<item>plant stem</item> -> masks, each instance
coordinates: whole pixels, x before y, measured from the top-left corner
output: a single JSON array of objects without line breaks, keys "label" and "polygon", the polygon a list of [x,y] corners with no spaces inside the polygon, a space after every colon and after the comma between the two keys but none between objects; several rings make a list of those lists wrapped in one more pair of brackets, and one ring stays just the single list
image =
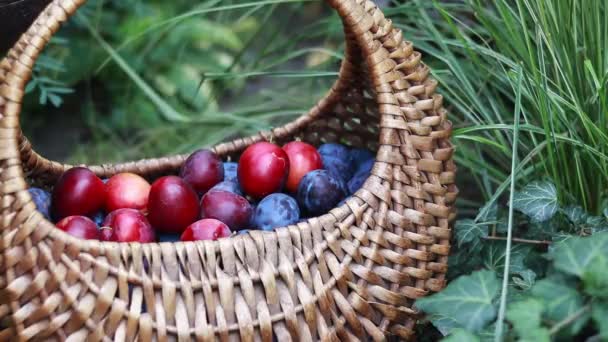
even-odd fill
[{"label": "plant stem", "polygon": [[513,140],[511,164],[511,171],[510,194],[509,202],[508,225],[506,243],[506,249],[500,305],[496,325],[494,336],[495,342],[500,342],[503,338],[504,319],[505,315],[508,286],[512,238],[513,218],[513,203],[515,190],[515,186],[518,144],[519,134],[519,127],[521,104],[521,89],[523,74],[522,66],[518,66],[517,71],[517,77],[516,98],[514,114],[514,123]]},{"label": "plant stem", "polygon": [[588,304],[583,307],[569,316],[554,325],[549,331],[550,335],[553,335],[566,326],[570,324],[591,309],[591,308],[590,304]]},{"label": "plant stem", "polygon": [[[545,245],[549,245],[553,243],[551,241],[543,240],[535,240],[519,238],[511,238],[511,241],[514,242],[532,244]],[[483,237],[484,240],[493,240],[506,241],[508,237],[494,236],[486,236],[488,237]]]}]

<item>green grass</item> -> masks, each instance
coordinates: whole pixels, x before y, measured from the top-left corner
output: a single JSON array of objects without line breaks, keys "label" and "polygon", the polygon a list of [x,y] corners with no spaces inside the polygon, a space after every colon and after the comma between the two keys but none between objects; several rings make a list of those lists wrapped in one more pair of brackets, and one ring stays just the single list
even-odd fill
[{"label": "green grass", "polygon": [[579,203],[587,210],[597,213],[603,208],[608,182],[608,139],[606,123],[608,115],[608,53],[605,48],[608,41],[608,21],[605,16],[607,4],[603,1],[553,0],[525,0],[488,2],[468,0],[463,4],[417,1],[409,2],[391,10],[398,25],[426,56],[425,60],[434,66],[434,76],[441,81],[441,89],[456,127],[454,134],[458,152],[456,156],[462,175],[472,173],[473,182],[485,199],[489,199],[510,175],[513,121],[517,76],[514,70],[520,65],[523,72],[521,137],[517,147],[520,155],[530,159],[517,176],[523,183],[535,179],[552,178],[559,190],[560,200],[567,203]]}]

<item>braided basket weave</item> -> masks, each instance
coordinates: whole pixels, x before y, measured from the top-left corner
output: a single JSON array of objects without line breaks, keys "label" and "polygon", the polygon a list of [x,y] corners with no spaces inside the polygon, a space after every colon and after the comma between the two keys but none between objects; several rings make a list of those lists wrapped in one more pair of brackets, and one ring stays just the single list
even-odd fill
[{"label": "braided basket weave", "polygon": [[[57,29],[85,0],[53,0],[0,64],[0,234],[0,341],[29,339],[83,341],[137,340],[266,341],[314,341],[385,340],[392,335],[404,340],[414,338],[413,330],[417,317],[413,300],[444,288],[451,224],[455,214],[453,207],[457,192],[450,140],[451,125],[442,106],[442,96],[434,94],[437,82],[428,78],[429,70],[413,47],[370,0],[326,0],[339,13],[344,25],[346,49],[338,79],[325,97],[307,113],[283,127],[213,147],[220,156],[236,158],[250,144],[272,137],[279,144],[298,138],[317,145],[324,142],[339,141],[377,151],[372,175],[347,203],[322,216],[271,232],[256,231],[217,241],[146,244],[101,242],[75,239],[59,230],[38,212],[27,191],[28,183],[52,185],[70,165],[49,161],[35,152],[20,131],[19,117],[24,90],[37,57]],[[134,172],[151,179],[161,175],[175,173],[185,159],[184,155],[112,165],[88,166],[102,178],[120,172]]]}]

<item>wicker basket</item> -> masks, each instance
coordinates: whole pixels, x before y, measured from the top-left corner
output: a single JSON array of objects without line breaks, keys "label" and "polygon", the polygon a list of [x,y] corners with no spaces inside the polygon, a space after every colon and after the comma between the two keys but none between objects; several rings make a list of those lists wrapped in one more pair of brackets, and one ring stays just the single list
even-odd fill
[{"label": "wicker basket", "polygon": [[[25,88],[36,59],[52,35],[84,0],[53,0],[0,64],[0,166],[1,184],[0,340],[143,340],[219,340],[270,341],[313,341],[384,340],[391,336],[412,340],[417,313],[413,306],[414,300],[444,287],[454,202],[457,192],[450,137],[451,123],[447,120],[441,96],[434,94],[437,82],[428,78],[429,68],[420,62],[421,56],[370,0],[327,0],[341,15],[345,29],[346,49],[338,80],[313,109],[293,122],[269,132],[217,145],[213,148],[222,157],[237,157],[246,146],[272,136],[279,144],[298,137],[314,144],[336,140],[378,151],[372,175],[347,203],[319,217],[271,232],[257,231],[217,241],[148,244],[99,242],[75,239],[59,230],[37,212],[27,190],[29,182],[52,184],[70,165],[49,161],[36,153],[20,131],[19,116]],[[186,157],[182,155],[115,165],[88,166],[104,178],[118,172],[134,172],[151,178],[175,172]]]}]

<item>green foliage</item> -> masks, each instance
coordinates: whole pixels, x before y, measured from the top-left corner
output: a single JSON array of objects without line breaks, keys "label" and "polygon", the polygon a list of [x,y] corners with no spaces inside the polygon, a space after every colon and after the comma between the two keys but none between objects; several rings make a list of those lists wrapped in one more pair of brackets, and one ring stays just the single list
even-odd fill
[{"label": "green foliage", "polygon": [[582,277],[585,292],[591,296],[603,299],[603,300],[608,299],[608,271],[608,264],[605,254],[594,257],[592,261],[585,266]]},{"label": "green foliage", "polygon": [[[455,158],[459,166],[460,188],[465,198],[459,203],[463,218],[455,225],[454,246],[449,261],[448,278],[454,283],[474,270],[494,270],[501,281],[506,281],[506,325],[496,340],[546,341],[551,340],[597,340],[606,337],[606,250],[604,246],[608,214],[608,125],[608,50],[604,49],[608,38],[608,3],[601,1],[498,0],[494,2],[467,0],[462,2],[417,0],[413,2],[402,2],[390,10],[394,21],[423,53],[435,76],[443,86],[442,91],[455,124],[454,137],[458,148]],[[428,319],[447,335],[443,322],[455,320],[448,308],[437,308]],[[481,339],[494,339],[494,331],[499,322],[490,321],[483,327],[468,331]],[[512,217],[513,248],[505,250],[510,207],[516,210]],[[512,204],[503,204],[511,182],[515,187]],[[508,278],[502,279],[507,254],[510,258]],[[519,140],[515,145],[514,133],[517,129]],[[494,307],[497,311],[501,304],[495,301]]]},{"label": "green foliage", "polygon": [[[34,93],[38,93],[38,100],[40,104],[44,106],[49,102],[55,107],[60,107],[63,102],[62,96],[73,93],[73,89],[69,88],[66,83],[56,79],[60,74],[65,72],[66,70],[58,57],[51,54],[45,54],[39,58],[33,69],[31,80],[27,85],[25,89],[26,94]],[[59,37],[54,37],[50,42],[51,47],[59,45],[65,45],[67,41]]]},{"label": "green foliage", "polygon": [[550,340],[549,331],[545,328],[541,327],[542,321],[542,314],[544,310],[544,303],[538,300],[531,298],[518,302],[512,304],[507,312],[507,318],[512,324],[515,332],[519,338],[520,341],[531,341],[544,342]]},{"label": "green foliage", "polygon": [[[505,265],[507,251],[504,242],[498,241],[490,241],[485,243],[481,256],[484,268],[495,271],[498,274],[503,274]],[[509,274],[520,274],[528,270],[524,264],[524,260],[530,253],[532,249],[530,246],[520,244],[512,247],[510,251]]]},{"label": "green foliage", "polygon": [[[473,273],[469,276],[460,277],[451,283],[450,286],[443,291],[433,296],[420,299],[416,302],[417,307],[434,316],[435,314],[437,318],[446,317],[452,320],[450,329],[445,330],[448,332],[455,327],[462,327],[472,331],[479,331],[489,322],[496,317],[496,309],[492,303],[498,292],[500,286],[495,273],[491,271],[479,271]],[[436,318],[431,316],[431,320]]]},{"label": "green foliage", "polygon": [[[599,318],[606,308],[604,303],[608,297],[608,232],[588,230],[588,217],[592,216],[570,205],[562,209],[556,201],[553,218],[543,223],[549,227],[550,240],[530,240],[516,241],[509,252],[505,247],[505,240],[488,240],[492,235],[479,233],[479,224],[473,219],[467,219],[455,229],[462,228],[464,232],[456,233],[457,249],[453,254],[451,266],[460,270],[476,270],[471,275],[451,274],[454,279],[443,292],[416,301],[416,306],[428,314],[428,318],[445,336],[455,333],[448,338],[464,338],[473,333],[481,340],[486,338],[497,318],[499,286],[506,262],[506,256],[510,252],[508,287],[508,298],[506,304],[506,332],[502,337],[522,341],[543,341],[579,338],[582,332],[604,334],[606,328]],[[527,216],[516,216],[513,231],[514,236],[521,234],[533,224],[535,218]],[[525,186],[528,198],[540,198],[546,189],[555,187],[550,183],[543,187],[538,187],[538,181],[531,186]],[[538,231],[533,231],[531,238],[542,236]],[[469,247],[477,245],[482,246],[476,250]],[[503,211],[500,206],[496,212]],[[467,332],[456,331],[460,328]]]},{"label": "green foliage", "polygon": [[445,342],[478,342],[480,341],[479,337],[461,328],[457,328],[452,331],[449,336],[442,340]]},{"label": "green foliage", "polygon": [[[48,135],[34,134],[52,118],[78,124],[80,139],[64,147],[69,154],[60,154],[66,161],[82,163],[119,161],[186,152],[241,135],[246,135],[287,122],[309,109],[329,88],[336,73],[343,37],[337,18],[329,10],[307,0],[266,0],[242,2],[207,0],[195,4],[181,0],[168,2],[159,0],[127,2],[112,0],[89,0],[59,32],[63,38],[45,49],[27,91],[39,94],[38,99],[28,96],[24,111],[27,116],[24,127],[26,133],[43,152],[48,148]],[[66,135],[57,134],[50,145],[61,143]],[[58,107],[50,116],[47,101]],[[314,17],[317,21],[309,26],[310,18],[302,17],[302,13]],[[299,26],[299,31],[290,30],[291,25]]]},{"label": "green foliage", "polygon": [[597,233],[592,240],[584,237],[573,237],[563,241],[559,242],[550,254],[554,262],[555,267],[561,271],[581,277],[585,272],[591,263],[601,261],[605,263],[608,256],[608,233]]},{"label": "green foliage", "polygon": [[605,340],[608,339],[608,319],[606,319],[608,316],[608,302],[597,301],[592,304],[592,317],[599,330],[601,340]]},{"label": "green foliage", "polygon": [[[544,313],[544,317],[550,321],[555,323],[564,321],[582,309],[584,305],[583,297],[576,288],[569,286],[561,281],[550,279],[543,279],[536,283],[532,289],[530,295],[542,301],[545,308]],[[568,332],[570,336],[574,335],[581,329],[588,318],[587,315],[579,318],[569,326],[570,331]]]},{"label": "green foliage", "polygon": [[557,190],[553,184],[545,181],[546,182],[534,182],[527,185],[520,191],[515,194],[513,203],[513,207],[518,210],[529,216],[536,222],[543,222],[553,217],[553,216],[557,211],[558,205]]},{"label": "green foliage", "polygon": [[488,236],[487,227],[482,224],[480,224],[471,219],[465,219],[457,222],[455,227],[456,235],[456,240],[459,247],[463,247],[465,245],[469,245],[471,249],[475,250],[479,250],[481,247],[481,238]]}]

